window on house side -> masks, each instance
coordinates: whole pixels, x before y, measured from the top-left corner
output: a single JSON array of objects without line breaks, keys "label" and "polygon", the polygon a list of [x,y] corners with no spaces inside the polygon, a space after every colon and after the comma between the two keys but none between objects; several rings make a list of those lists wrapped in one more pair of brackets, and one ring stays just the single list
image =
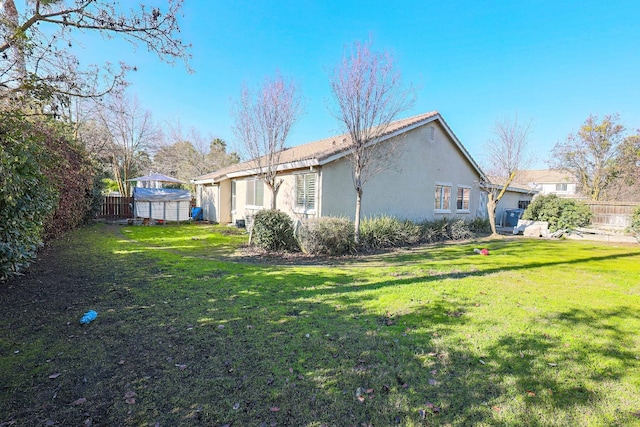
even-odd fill
[{"label": "window on house side", "polygon": [[231,210],[234,211],[236,210],[236,181],[231,181]]},{"label": "window on house side", "polygon": [[247,180],[246,199],[246,204],[252,206],[263,206],[264,190],[264,184],[262,180],[256,178],[254,179]]},{"label": "window on house side", "polygon": [[531,202],[530,201],[520,200],[518,203],[518,208],[521,209],[527,209],[527,208]]},{"label": "window on house side", "polygon": [[561,192],[566,192],[568,188],[566,183],[558,183],[560,184],[556,184],[556,191]]},{"label": "window on house side", "polygon": [[301,209],[310,210],[315,209],[315,195],[316,173],[308,173],[296,175],[296,207]]},{"label": "window on house side", "polygon": [[450,201],[451,187],[443,185],[436,185],[435,192],[435,210],[450,210]]},{"label": "window on house side", "polygon": [[470,193],[470,188],[460,187],[458,188],[457,199],[457,210],[464,210],[468,211],[469,209]]}]

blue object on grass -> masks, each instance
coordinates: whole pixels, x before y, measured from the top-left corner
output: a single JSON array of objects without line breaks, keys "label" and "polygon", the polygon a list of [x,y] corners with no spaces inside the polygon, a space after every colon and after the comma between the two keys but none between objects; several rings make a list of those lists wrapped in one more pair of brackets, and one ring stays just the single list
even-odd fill
[{"label": "blue object on grass", "polygon": [[87,312],[81,317],[80,322],[82,324],[87,324],[96,319],[98,314],[97,313],[97,312],[93,310],[90,310]]}]

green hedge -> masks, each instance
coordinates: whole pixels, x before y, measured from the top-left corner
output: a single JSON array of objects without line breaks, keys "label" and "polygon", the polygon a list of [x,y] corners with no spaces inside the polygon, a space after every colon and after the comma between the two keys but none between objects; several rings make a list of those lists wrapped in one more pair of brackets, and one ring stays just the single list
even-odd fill
[{"label": "green hedge", "polygon": [[68,230],[78,227],[91,217],[91,210],[95,208],[96,192],[94,186],[94,165],[85,149],[73,141],[64,124],[50,120],[35,119],[31,120],[17,114],[5,114],[0,116],[0,280],[20,273],[35,258],[38,247],[45,241],[58,237]]},{"label": "green hedge", "polygon": [[36,126],[22,118],[10,116],[3,116],[0,125],[0,192],[0,279],[5,279],[19,273],[34,259],[38,248],[42,243],[42,236],[46,220],[50,218],[58,202],[58,194],[54,184],[44,173],[43,166],[50,165],[58,160],[48,152],[46,142],[47,134]]}]

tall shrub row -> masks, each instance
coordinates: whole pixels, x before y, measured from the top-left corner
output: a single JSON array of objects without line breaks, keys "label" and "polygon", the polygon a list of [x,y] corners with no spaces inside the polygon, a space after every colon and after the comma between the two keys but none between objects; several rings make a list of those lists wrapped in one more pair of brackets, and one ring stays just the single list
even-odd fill
[{"label": "tall shrub row", "polygon": [[32,262],[38,249],[44,241],[80,224],[87,215],[87,210],[90,205],[93,171],[90,160],[84,151],[70,142],[58,124],[44,121],[27,120],[24,116],[4,115],[0,119],[0,281],[18,274]]}]

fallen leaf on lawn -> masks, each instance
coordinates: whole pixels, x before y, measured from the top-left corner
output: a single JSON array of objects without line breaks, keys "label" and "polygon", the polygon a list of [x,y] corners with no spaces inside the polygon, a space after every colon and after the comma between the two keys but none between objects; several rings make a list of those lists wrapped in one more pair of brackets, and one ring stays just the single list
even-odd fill
[{"label": "fallen leaf on lawn", "polygon": [[121,365],[125,364],[125,360],[121,359],[118,363],[120,365]]},{"label": "fallen leaf on lawn", "polygon": [[387,392],[391,391],[390,390],[390,386],[385,384],[384,386],[383,384],[383,390]]},{"label": "fallen leaf on lawn", "polygon": [[557,363],[549,363],[547,364],[551,367],[556,367],[557,365]]},{"label": "fallen leaf on lawn", "polygon": [[365,400],[364,396],[360,396],[362,395],[358,396],[357,395],[357,400],[361,402],[362,404]]},{"label": "fallen leaf on lawn", "polygon": [[181,370],[183,370],[187,368],[187,365],[185,364],[175,364],[175,366],[179,368]]},{"label": "fallen leaf on lawn", "polygon": [[404,383],[403,385],[402,383],[402,388],[408,388],[409,387],[408,383]]},{"label": "fallen leaf on lawn", "polygon": [[281,408],[277,407],[274,406],[270,408],[271,413],[272,412],[277,412],[281,410],[279,409]]},{"label": "fallen leaf on lawn", "polygon": [[501,407],[495,406],[493,406],[492,409],[497,412],[501,412]]},{"label": "fallen leaf on lawn", "polygon": [[480,363],[484,365],[487,363],[485,362],[481,359],[479,359],[479,363]]},{"label": "fallen leaf on lawn", "polygon": [[536,395],[536,393],[532,391],[527,391],[527,395],[530,397],[535,397]]},{"label": "fallen leaf on lawn", "polygon": [[631,415],[637,418],[640,418],[640,411],[636,412],[632,412]]},{"label": "fallen leaf on lawn", "polygon": [[129,398],[125,400],[125,404],[126,403],[130,405],[134,405],[136,402],[135,398]]},{"label": "fallen leaf on lawn", "polygon": [[368,388],[370,389],[366,389],[365,392],[366,394],[370,394],[373,393],[374,389],[372,388]]},{"label": "fallen leaf on lawn", "polygon": [[434,386],[438,384],[438,382],[434,379],[429,379],[428,382],[430,385]]},{"label": "fallen leaf on lawn", "polygon": [[420,418],[423,419],[425,418],[426,414],[426,412],[422,409],[420,409],[419,412]]},{"label": "fallen leaf on lawn", "polygon": [[71,405],[77,406],[82,404],[86,403],[87,399],[85,398],[80,398],[71,403]]},{"label": "fallen leaf on lawn", "polygon": [[235,403],[233,406],[234,411],[235,410],[239,409],[240,405],[239,403]]},{"label": "fallen leaf on lawn", "polygon": [[92,420],[91,418],[87,418],[83,423],[83,426],[86,427],[91,427],[92,425]]},{"label": "fallen leaf on lawn", "polygon": [[224,329],[225,327],[225,325],[218,325],[218,329]]},{"label": "fallen leaf on lawn", "polygon": [[124,396],[125,399],[132,398],[136,396],[136,393],[133,391],[127,391]]},{"label": "fallen leaf on lawn", "polygon": [[290,373],[293,373],[293,368],[290,367],[289,370]]},{"label": "fallen leaf on lawn", "polygon": [[54,379],[58,378],[61,374],[62,373],[56,373],[49,375],[48,379]]},{"label": "fallen leaf on lawn", "polygon": [[433,357],[437,356],[437,353],[435,352],[431,352],[427,354],[429,357]]},{"label": "fallen leaf on lawn", "polygon": [[431,370],[430,373],[431,375],[435,376],[437,374],[437,370],[433,369],[435,370]]},{"label": "fallen leaf on lawn", "polygon": [[524,353],[522,352],[520,352],[520,358],[524,358]]}]

